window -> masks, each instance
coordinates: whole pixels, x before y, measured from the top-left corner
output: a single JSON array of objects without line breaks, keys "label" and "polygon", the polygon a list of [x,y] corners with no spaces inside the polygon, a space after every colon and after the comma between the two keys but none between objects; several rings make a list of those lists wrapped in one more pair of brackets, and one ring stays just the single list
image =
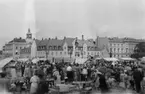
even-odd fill
[{"label": "window", "polygon": [[50,54],[53,55],[53,52]]},{"label": "window", "polygon": [[84,52],[84,56],[86,53],[87,52]]},{"label": "window", "polygon": [[128,52],[128,48],[126,48],[126,52]]},{"label": "window", "polygon": [[114,53],[116,50],[116,48],[114,48]]},{"label": "window", "polygon": [[90,54],[93,55],[93,52]]},{"label": "window", "polygon": [[64,47],[64,51],[66,48],[67,47]]},{"label": "window", "polygon": [[18,49],[17,45],[16,48],[17,49]]},{"label": "window", "polygon": [[61,50],[61,46],[58,46],[58,50]]},{"label": "window", "polygon": [[53,47],[49,46],[49,50],[52,50],[52,48]]},{"label": "window", "polygon": [[113,45],[116,46],[116,44]]},{"label": "window", "polygon": [[120,49],[118,47],[118,53]]},{"label": "window", "polygon": [[56,50],[56,46],[54,46],[54,50]]},{"label": "window", "polygon": [[66,52],[63,53],[66,55]]},{"label": "window", "polygon": [[88,54],[89,56],[89,51]]},{"label": "window", "polygon": [[60,55],[62,55],[62,52],[60,52]]},{"label": "window", "polygon": [[56,54],[57,56],[57,51]]},{"label": "window", "polygon": [[18,52],[14,53],[17,55],[18,55]]}]

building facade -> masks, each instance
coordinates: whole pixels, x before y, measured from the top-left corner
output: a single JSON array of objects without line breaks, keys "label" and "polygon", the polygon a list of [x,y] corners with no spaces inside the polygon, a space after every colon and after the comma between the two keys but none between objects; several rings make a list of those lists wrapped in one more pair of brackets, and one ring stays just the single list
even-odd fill
[{"label": "building facade", "polygon": [[32,42],[32,35],[30,31],[30,29],[28,29],[28,32],[26,36],[26,39],[20,38],[22,37],[18,38],[15,38],[11,41],[10,41],[6,44],[3,46],[3,54],[5,57],[9,57],[18,58],[20,57],[20,53],[21,49],[25,48],[30,46]]},{"label": "building facade", "polygon": [[[102,49],[98,48],[96,44],[93,40],[86,40],[82,38],[83,39],[73,38],[69,38],[65,37],[62,39],[56,39],[58,38],[50,39],[51,38],[47,39],[37,40],[38,39],[33,40],[31,47],[29,50],[25,48],[21,50],[21,54],[20,56],[24,58],[24,56],[26,56],[25,58],[36,58],[52,60],[61,60],[70,61],[72,59],[78,59],[82,58],[83,59],[87,59],[89,55],[90,56],[102,57],[106,55],[106,54],[109,55],[105,49],[106,48]],[[31,56],[29,52],[29,51],[31,51]]]},{"label": "building facade", "polygon": [[103,46],[104,44],[107,48],[108,47],[109,52],[110,56],[110,57],[121,58],[126,57],[130,57],[130,56],[134,51],[134,49],[137,43],[138,44],[140,42],[141,42],[145,41],[140,39],[126,38],[120,38],[116,37],[112,38],[107,38],[106,40],[106,37],[104,38],[97,37],[96,41],[98,42],[98,46]]}]

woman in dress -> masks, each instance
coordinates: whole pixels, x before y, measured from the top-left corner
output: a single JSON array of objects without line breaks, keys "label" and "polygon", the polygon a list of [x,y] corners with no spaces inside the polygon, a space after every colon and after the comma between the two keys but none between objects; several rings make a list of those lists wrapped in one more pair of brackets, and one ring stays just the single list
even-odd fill
[{"label": "woman in dress", "polygon": [[38,86],[40,80],[37,74],[37,72],[36,70],[34,74],[31,78],[30,81],[31,85],[30,90],[30,94],[37,94]]}]

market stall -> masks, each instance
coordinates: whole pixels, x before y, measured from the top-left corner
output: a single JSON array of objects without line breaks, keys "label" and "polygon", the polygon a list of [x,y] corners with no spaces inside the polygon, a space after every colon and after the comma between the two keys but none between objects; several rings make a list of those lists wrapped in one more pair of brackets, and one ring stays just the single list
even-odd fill
[{"label": "market stall", "polygon": [[2,60],[0,60],[0,68],[2,68],[6,65],[11,61],[13,60],[12,56],[11,58],[6,58]]},{"label": "market stall", "polygon": [[25,62],[26,62],[30,59],[28,58],[19,58],[18,61]]}]

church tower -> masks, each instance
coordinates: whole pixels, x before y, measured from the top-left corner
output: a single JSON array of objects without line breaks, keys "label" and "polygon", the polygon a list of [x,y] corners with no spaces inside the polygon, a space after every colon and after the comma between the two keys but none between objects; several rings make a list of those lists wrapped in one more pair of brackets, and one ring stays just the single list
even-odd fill
[{"label": "church tower", "polygon": [[32,34],[29,27],[27,34],[26,35],[26,40],[29,44],[30,43],[34,40],[32,38]]},{"label": "church tower", "polygon": [[30,29],[29,27],[26,37],[28,39],[32,39],[32,34],[30,30]]}]

